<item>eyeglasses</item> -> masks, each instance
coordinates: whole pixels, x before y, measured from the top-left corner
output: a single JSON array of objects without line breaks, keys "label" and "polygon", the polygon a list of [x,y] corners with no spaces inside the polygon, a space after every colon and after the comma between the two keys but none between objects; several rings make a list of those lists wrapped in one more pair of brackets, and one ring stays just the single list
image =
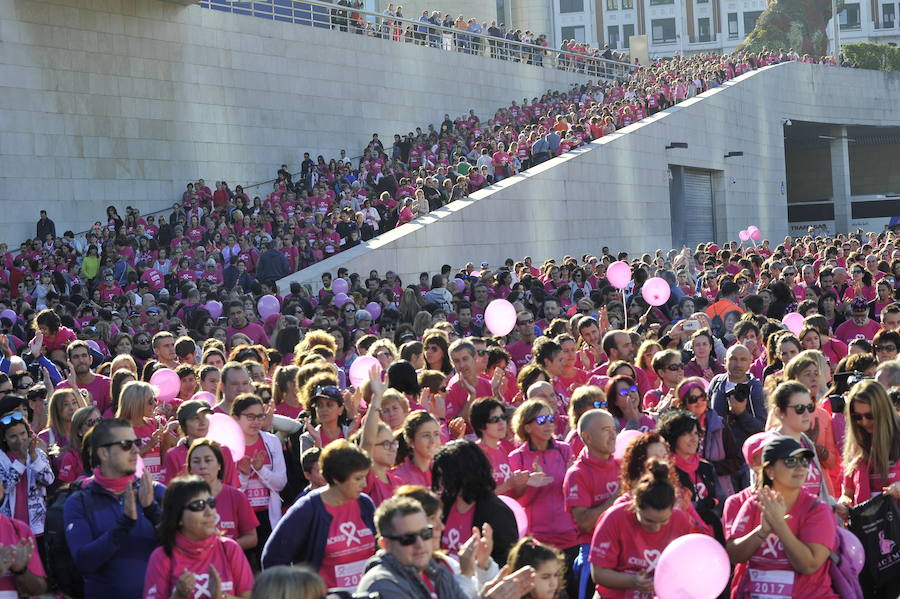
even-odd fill
[{"label": "eyeglasses", "polygon": [[216,501],[215,497],[208,497],[210,498],[193,500],[185,505],[185,509],[196,513],[203,512],[207,507],[214,511],[216,507]]},{"label": "eyeglasses", "polygon": [[897,352],[897,347],[891,343],[890,345],[884,344],[879,344],[874,347],[876,352]]},{"label": "eyeglasses", "polygon": [[684,370],[684,366],[683,364],[679,362],[680,363],[675,363],[667,365],[664,369],[673,372],[683,371]]},{"label": "eyeglasses", "polygon": [[550,414],[548,415],[541,415],[529,422],[533,422],[539,425],[543,425],[547,423],[555,423],[555,414]]},{"label": "eyeglasses", "polygon": [[815,409],[815,404],[811,402],[811,403],[803,405],[804,404],[800,404],[792,406],[788,406],[789,410],[792,407],[797,415],[802,415],[806,411],[812,414]]},{"label": "eyeglasses", "polygon": [[20,381],[20,382],[16,387],[17,389],[22,390],[26,390],[31,387],[34,383],[33,381],[25,382]]},{"label": "eyeglasses", "polygon": [[345,309],[343,313],[350,314],[357,312],[357,309],[353,308],[349,309]]},{"label": "eyeglasses", "polygon": [[373,444],[377,447],[382,447],[385,451],[389,451],[398,449],[399,445],[399,441],[395,439],[390,439],[392,440],[387,440],[380,443]]},{"label": "eyeglasses", "polygon": [[851,418],[856,421],[859,422],[865,419],[869,421],[874,421],[874,417],[873,413],[869,412],[870,413],[852,413]]},{"label": "eyeglasses", "polygon": [[123,451],[130,452],[132,448],[136,448],[140,449],[142,442],[140,439],[129,439],[123,440],[115,441],[101,445],[100,447],[104,447],[119,446]]},{"label": "eyeglasses", "polygon": [[482,356],[487,355],[490,353],[489,350],[485,349],[477,349],[476,351],[477,355],[478,355]]},{"label": "eyeglasses", "polygon": [[136,344],[146,344],[150,343],[150,339],[148,338],[143,338],[139,339],[135,339],[134,342]]},{"label": "eyeglasses", "polygon": [[534,323],[534,319],[528,319],[530,320],[522,321],[517,321],[517,325],[521,326],[528,325],[533,325]]},{"label": "eyeglasses", "polygon": [[93,427],[94,426],[102,420],[101,416],[95,418],[91,418],[85,421],[85,425],[89,428]]},{"label": "eyeglasses", "polygon": [[158,401],[156,397],[150,397],[148,400],[148,404],[151,405],[155,405],[159,402]]},{"label": "eyeglasses", "polygon": [[861,269],[854,269],[852,272],[852,274],[863,274],[864,271]]},{"label": "eyeglasses", "polygon": [[242,413],[239,417],[246,417],[249,421],[254,422],[252,421],[260,422],[264,420],[267,414],[263,413],[256,414],[246,413]]},{"label": "eyeglasses", "polygon": [[635,385],[631,385],[630,387],[626,387],[619,389],[617,393],[620,397],[624,397],[631,393],[637,393],[639,388]]},{"label": "eyeglasses", "polygon": [[408,533],[401,535],[397,535],[391,536],[385,535],[385,538],[398,542],[401,546],[410,546],[416,543],[416,540],[420,538],[424,541],[432,540],[434,534],[433,527],[429,525],[418,532]]},{"label": "eyeglasses", "polygon": [[609,403],[605,400],[601,400],[599,401],[594,401],[592,406],[596,409],[606,409]]},{"label": "eyeglasses", "polygon": [[686,404],[693,405],[703,400],[707,400],[707,395],[702,392],[698,394],[689,395],[685,398]]},{"label": "eyeglasses", "polygon": [[785,466],[789,468],[794,468],[801,467],[805,468],[809,466],[809,458],[802,456],[790,456],[782,460]]},{"label": "eyeglasses", "polygon": [[502,416],[492,416],[488,418],[487,417],[486,423],[491,424],[496,424],[505,421],[505,418]]},{"label": "eyeglasses", "polygon": [[24,420],[23,414],[19,412],[13,412],[1,418],[0,417],[0,422],[5,426],[10,424],[13,422],[20,422]]}]

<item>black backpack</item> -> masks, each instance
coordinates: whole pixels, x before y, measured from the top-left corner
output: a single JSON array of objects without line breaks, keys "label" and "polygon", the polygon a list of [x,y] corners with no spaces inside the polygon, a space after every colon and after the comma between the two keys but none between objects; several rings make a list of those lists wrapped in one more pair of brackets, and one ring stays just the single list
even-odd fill
[{"label": "black backpack", "polygon": [[65,533],[64,506],[68,498],[77,493],[84,504],[84,513],[90,515],[91,495],[89,491],[83,491],[77,482],[59,488],[48,504],[45,519],[44,541],[46,548],[46,568],[49,578],[54,582],[56,587],[66,595],[75,599],[84,599],[84,579],[68,548]]}]

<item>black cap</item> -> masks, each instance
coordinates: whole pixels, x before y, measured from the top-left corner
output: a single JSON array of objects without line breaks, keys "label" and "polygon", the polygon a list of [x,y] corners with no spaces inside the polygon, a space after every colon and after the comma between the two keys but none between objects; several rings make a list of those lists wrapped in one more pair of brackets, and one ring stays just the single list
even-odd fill
[{"label": "black cap", "polygon": [[815,456],[814,452],[801,446],[797,441],[790,437],[784,436],[776,436],[766,444],[762,454],[762,464],[769,464],[781,459],[797,456],[804,456],[811,459]]}]

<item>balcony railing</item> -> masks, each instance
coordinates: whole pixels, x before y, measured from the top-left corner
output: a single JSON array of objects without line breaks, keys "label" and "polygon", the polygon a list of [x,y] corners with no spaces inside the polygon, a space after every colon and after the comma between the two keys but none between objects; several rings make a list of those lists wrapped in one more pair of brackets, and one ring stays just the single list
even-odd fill
[{"label": "balcony railing", "polygon": [[616,79],[639,67],[626,63],[506,39],[472,31],[440,26],[414,19],[389,16],[343,6],[320,0],[280,0],[241,2],[222,0],[200,0],[200,5],[205,8],[277,21],[281,21],[381,39],[387,42],[416,44],[421,46],[531,65],[544,68],[551,68],[580,73],[590,77]]}]

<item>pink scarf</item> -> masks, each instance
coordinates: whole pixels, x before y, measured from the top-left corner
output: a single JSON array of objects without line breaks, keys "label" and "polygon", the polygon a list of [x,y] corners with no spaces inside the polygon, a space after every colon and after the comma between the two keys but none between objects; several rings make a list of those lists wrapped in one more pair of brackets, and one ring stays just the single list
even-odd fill
[{"label": "pink scarf", "polygon": [[135,478],[133,474],[128,476],[112,478],[103,475],[100,468],[97,467],[92,470],[92,476],[85,480],[85,486],[93,481],[109,492],[115,495],[119,495],[125,492],[128,487],[134,483]]},{"label": "pink scarf", "polygon": [[674,462],[676,467],[688,474],[692,482],[696,480],[696,472],[699,466],[700,460],[699,454],[694,454],[689,458],[684,458],[676,453],[674,453]]}]

